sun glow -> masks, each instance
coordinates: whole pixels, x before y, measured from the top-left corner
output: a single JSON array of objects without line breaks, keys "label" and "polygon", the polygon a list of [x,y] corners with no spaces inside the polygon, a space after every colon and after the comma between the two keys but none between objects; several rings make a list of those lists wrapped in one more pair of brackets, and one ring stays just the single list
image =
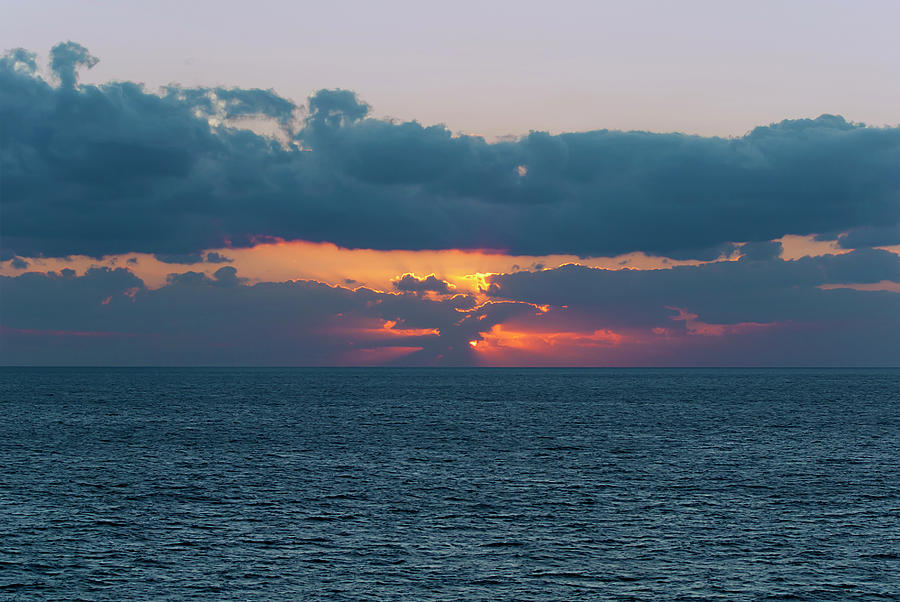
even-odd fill
[{"label": "sun glow", "polygon": [[608,269],[653,269],[698,264],[703,262],[674,260],[634,253],[613,257],[582,258],[564,254],[537,256],[510,255],[496,250],[394,250],[348,249],[329,243],[297,241],[262,240],[253,247],[209,249],[205,252],[219,257],[220,263],[201,262],[188,264],[166,263],[147,253],[133,253],[95,258],[80,256],[61,258],[27,258],[28,269],[13,268],[10,261],[0,264],[0,274],[13,275],[26,271],[57,271],[68,267],[81,274],[91,267],[123,267],[132,271],[151,288],[165,286],[167,274],[195,271],[211,275],[223,266],[232,265],[247,282],[281,282],[289,280],[312,280],[352,288],[365,287],[381,291],[394,291],[393,283],[402,273],[432,274],[454,286],[456,293],[470,293],[480,297],[488,286],[487,278],[494,274],[547,269],[570,263]]},{"label": "sun glow", "polygon": [[481,340],[475,340],[468,342],[471,346],[481,352],[490,353],[510,349],[529,351],[537,353],[548,352],[558,348],[569,347],[616,347],[628,339],[625,335],[609,330],[596,330],[592,332],[546,332],[509,329],[502,324],[497,324],[492,327],[490,331],[483,333]]}]

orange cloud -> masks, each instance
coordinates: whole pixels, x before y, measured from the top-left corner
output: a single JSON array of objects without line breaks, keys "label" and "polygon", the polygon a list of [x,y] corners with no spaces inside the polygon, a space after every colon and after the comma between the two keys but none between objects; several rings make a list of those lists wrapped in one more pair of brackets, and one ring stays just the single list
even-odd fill
[{"label": "orange cloud", "polygon": [[592,332],[556,332],[530,331],[519,328],[513,329],[503,324],[496,324],[488,331],[480,334],[480,338],[469,341],[470,347],[477,353],[480,363],[501,365],[520,362],[527,357],[539,362],[547,359],[564,360],[569,363],[584,361],[586,352],[615,348],[627,342],[634,342],[633,337],[610,330],[596,330]]},{"label": "orange cloud", "polygon": [[381,328],[362,329],[358,332],[376,335],[385,335],[389,337],[399,337],[437,335],[441,334],[438,328],[422,328],[418,329],[406,328],[397,328],[397,321],[385,321]]}]

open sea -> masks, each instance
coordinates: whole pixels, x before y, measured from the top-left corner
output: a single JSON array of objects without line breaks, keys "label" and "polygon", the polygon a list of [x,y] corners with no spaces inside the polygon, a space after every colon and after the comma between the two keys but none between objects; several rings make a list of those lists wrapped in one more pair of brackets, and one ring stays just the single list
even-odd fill
[{"label": "open sea", "polygon": [[0,598],[55,600],[213,599],[220,600],[853,600],[900,599],[900,370],[476,369],[1,369],[0,378]]}]

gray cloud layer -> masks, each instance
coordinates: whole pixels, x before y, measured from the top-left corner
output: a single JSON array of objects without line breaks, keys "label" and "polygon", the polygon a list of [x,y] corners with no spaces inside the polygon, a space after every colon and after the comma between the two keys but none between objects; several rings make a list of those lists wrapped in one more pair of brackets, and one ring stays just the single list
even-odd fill
[{"label": "gray cloud layer", "polygon": [[[79,87],[76,68],[97,62],[86,49],[69,41],[52,49],[52,69],[61,84],[56,87],[38,77],[33,54],[15,49],[0,62],[0,159],[3,163],[0,254],[2,258],[83,254],[95,256],[136,251],[176,257],[225,246],[247,246],[270,237],[332,242],[343,246],[384,249],[493,248],[520,254],[612,255],[633,251],[687,258],[715,258],[732,241],[767,241],[785,234],[820,234],[852,247],[900,243],[900,129],[860,127],[833,115],[757,128],[738,140],[637,132],[601,131],[554,135],[537,131],[520,140],[492,143],[470,136],[454,136],[445,128],[367,118],[369,109],[349,91],[320,91],[310,99],[307,118],[299,129],[292,128],[300,108],[269,90],[171,88],[158,96],[129,81]],[[247,130],[209,124],[248,117],[267,117],[297,143],[288,146]]]},{"label": "gray cloud layer", "polygon": [[366,356],[353,353],[387,347],[422,347],[421,351],[403,358],[406,364],[429,363],[463,364],[471,362],[469,340],[483,330],[514,315],[536,311],[532,305],[501,301],[475,307],[471,296],[456,295],[433,301],[414,294],[386,294],[362,288],[353,290],[310,281],[247,284],[230,265],[217,270],[212,278],[196,271],[169,275],[167,285],[157,290],[147,289],[139,278],[126,269],[94,268],[79,276],[69,269],[59,273],[26,273],[16,277],[0,277],[3,302],[2,344],[0,348],[0,363],[177,364],[327,365],[366,362]]},{"label": "gray cloud layer", "polygon": [[[818,286],[833,284],[860,284],[900,280],[900,257],[890,252],[868,249],[840,255],[828,255],[788,261],[770,257],[760,260],[746,259],[656,270],[606,270],[573,265],[537,272],[521,272],[491,276],[488,294],[495,298],[558,306],[564,305],[596,317],[598,328],[615,328],[633,326],[664,326],[671,320],[673,306],[699,314],[700,319],[710,323],[770,322],[821,320],[837,321],[868,317],[862,307],[835,305],[829,301],[840,298],[834,291],[822,290]],[[860,297],[869,299],[884,298],[893,314],[878,311],[879,319],[900,323],[899,295],[894,292]]]},{"label": "gray cloud layer", "polygon": [[[770,256],[663,270],[604,270],[571,265],[549,270],[491,276],[491,302],[477,307],[471,295],[423,296],[417,292],[383,293],[363,288],[354,290],[308,281],[248,284],[231,265],[220,268],[212,278],[198,272],[173,273],[164,287],[152,291],[128,269],[95,268],[78,277],[70,269],[59,273],[26,273],[16,277],[0,277],[3,302],[0,363],[49,364],[130,364],[317,365],[366,363],[371,354],[388,347],[422,348],[397,360],[406,364],[471,364],[480,356],[469,345],[499,324],[514,331],[589,333],[606,329],[626,337],[613,347],[585,348],[573,360],[585,363],[640,365],[745,364],[790,365],[900,365],[900,294],[885,291],[821,290],[820,285],[900,280],[900,257],[883,251],[859,250],[843,255],[786,261]],[[572,363],[573,355],[559,356],[553,347],[545,356],[520,356],[526,361]],[[711,337],[699,332],[697,324],[713,324],[721,333]],[[746,322],[768,325],[760,328],[743,328]]]},{"label": "gray cloud layer", "polygon": [[[900,365],[900,294],[884,291],[868,291],[845,288],[824,291],[820,286],[900,281],[900,257],[892,253],[872,249],[787,261],[770,256],[660,270],[606,270],[570,265],[551,270],[494,275],[488,292],[493,298],[551,305],[552,310],[532,321],[551,329],[577,328],[581,330],[608,329],[619,332],[643,332],[664,329],[679,342],[674,347],[661,339],[658,349],[669,350],[655,357],[659,363],[681,365],[753,364],[762,365]],[[705,346],[682,345],[690,331],[685,315],[733,336],[709,337]],[[623,364],[648,362],[647,355],[625,353]],[[746,328],[745,324],[768,325],[763,328]]]}]

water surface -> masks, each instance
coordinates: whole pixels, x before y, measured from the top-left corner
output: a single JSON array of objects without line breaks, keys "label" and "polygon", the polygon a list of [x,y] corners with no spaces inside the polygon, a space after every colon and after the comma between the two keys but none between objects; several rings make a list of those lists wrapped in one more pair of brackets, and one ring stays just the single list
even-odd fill
[{"label": "water surface", "polygon": [[900,370],[886,370],[53,369],[4,368],[0,378],[0,591],[17,599],[138,599],[155,598],[392,600],[493,599],[899,599],[900,577]]}]

